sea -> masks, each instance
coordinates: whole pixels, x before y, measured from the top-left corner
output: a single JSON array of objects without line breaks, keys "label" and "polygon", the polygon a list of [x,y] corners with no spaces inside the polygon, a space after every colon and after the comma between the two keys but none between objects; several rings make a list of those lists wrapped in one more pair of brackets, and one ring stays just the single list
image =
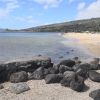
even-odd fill
[{"label": "sea", "polygon": [[51,58],[52,60],[52,62],[57,63],[62,60],[67,59],[71,59],[76,56],[83,60],[85,60],[93,57],[93,55],[85,48],[81,46],[77,45],[77,41],[79,40],[71,39],[66,39],[59,33],[52,33],[47,32],[43,33],[44,32],[38,33],[31,33],[15,32],[13,33],[0,33],[0,62],[5,62],[18,59],[22,59],[26,58],[27,59],[31,58],[35,56],[46,56]]}]

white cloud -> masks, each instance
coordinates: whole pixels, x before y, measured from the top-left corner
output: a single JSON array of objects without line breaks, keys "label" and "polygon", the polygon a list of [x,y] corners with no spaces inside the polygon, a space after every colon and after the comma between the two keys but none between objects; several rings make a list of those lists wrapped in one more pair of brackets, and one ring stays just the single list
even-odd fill
[{"label": "white cloud", "polygon": [[3,3],[4,5],[4,7],[0,7],[0,17],[3,17],[8,15],[13,11],[15,11],[13,10],[19,7],[18,2],[17,0],[0,0],[0,3]]},{"label": "white cloud", "polygon": [[33,18],[33,16],[26,16],[24,17],[15,17],[15,20],[19,22],[20,23],[22,23],[29,26],[31,25],[35,25],[42,24],[40,22]]},{"label": "white cloud", "polygon": [[83,6],[83,9],[79,10],[78,14],[77,15],[76,19],[80,19],[93,18],[100,17],[100,0],[96,0],[96,1],[91,3],[91,4],[84,8]]},{"label": "white cloud", "polygon": [[67,0],[70,4],[74,2],[81,2],[85,0]]},{"label": "white cloud", "polygon": [[45,9],[48,9],[50,7],[55,7],[59,6],[59,4],[64,0],[32,0],[44,6]]},{"label": "white cloud", "polygon": [[75,1],[76,0],[70,0],[67,2],[71,3]]},{"label": "white cloud", "polygon": [[79,10],[85,9],[84,8],[86,4],[84,3],[86,2],[81,2],[80,4],[79,2],[78,9]]}]

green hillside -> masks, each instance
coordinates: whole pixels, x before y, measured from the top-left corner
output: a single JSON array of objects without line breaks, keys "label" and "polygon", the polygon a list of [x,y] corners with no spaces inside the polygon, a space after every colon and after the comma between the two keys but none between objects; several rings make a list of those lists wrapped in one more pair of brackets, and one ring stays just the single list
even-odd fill
[{"label": "green hillside", "polygon": [[20,30],[22,31],[37,32],[85,32],[83,31],[87,32],[85,31],[89,32],[87,31],[92,32],[100,32],[100,18],[91,18],[93,19],[79,20],[73,21],[61,23],[59,23],[48,25],[41,26],[35,27],[24,29]]}]

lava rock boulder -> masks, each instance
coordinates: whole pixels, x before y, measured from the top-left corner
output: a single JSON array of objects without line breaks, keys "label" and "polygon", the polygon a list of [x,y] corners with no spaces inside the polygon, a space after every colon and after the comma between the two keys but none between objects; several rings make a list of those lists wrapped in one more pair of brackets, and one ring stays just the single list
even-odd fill
[{"label": "lava rock boulder", "polygon": [[70,67],[73,67],[75,65],[75,61],[68,59],[70,60],[62,60],[58,65],[58,66],[63,65]]},{"label": "lava rock boulder", "polygon": [[30,87],[25,83],[14,83],[16,84],[12,84],[9,88],[9,89],[12,93],[19,94],[24,92],[30,90]]},{"label": "lava rock boulder", "polygon": [[27,81],[28,79],[28,75],[25,71],[21,71],[19,72],[18,72],[11,74],[10,78],[10,82],[14,83],[23,82]]},{"label": "lava rock boulder", "polygon": [[92,81],[96,82],[100,82],[100,73],[99,73],[95,71],[89,71],[89,77]]},{"label": "lava rock boulder", "polygon": [[57,74],[48,74],[45,78],[45,80],[46,84],[55,83],[60,83],[61,79],[62,81],[63,75]]},{"label": "lava rock boulder", "polygon": [[65,73],[64,71],[64,76],[60,83],[61,83],[61,85],[66,87],[70,87],[70,83],[75,77],[75,72],[70,71],[66,71]]},{"label": "lava rock boulder", "polygon": [[75,91],[79,92],[83,91],[85,87],[84,80],[82,77],[76,75],[74,79],[70,82],[70,88]]},{"label": "lava rock boulder", "polygon": [[95,100],[100,100],[100,89],[96,89],[98,90],[95,90],[91,92],[90,92],[89,96]]},{"label": "lava rock boulder", "polygon": [[33,79],[38,80],[44,79],[44,69],[45,68],[41,67],[37,69],[30,75],[29,79]]}]

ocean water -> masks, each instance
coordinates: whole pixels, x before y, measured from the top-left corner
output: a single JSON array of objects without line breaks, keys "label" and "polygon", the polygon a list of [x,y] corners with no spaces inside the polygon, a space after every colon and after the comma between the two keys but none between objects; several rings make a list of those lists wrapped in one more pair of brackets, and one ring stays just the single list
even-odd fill
[{"label": "ocean water", "polygon": [[21,59],[26,58],[26,59],[39,55],[47,56],[52,58],[52,61],[56,63],[63,59],[67,59],[72,58],[76,56],[80,57],[82,59],[87,59],[91,57],[92,57],[90,53],[85,49],[83,47],[77,46],[76,47],[75,42],[77,42],[77,40],[71,39],[66,39],[62,37],[59,33],[0,33],[0,62],[3,62],[17,59]]}]

